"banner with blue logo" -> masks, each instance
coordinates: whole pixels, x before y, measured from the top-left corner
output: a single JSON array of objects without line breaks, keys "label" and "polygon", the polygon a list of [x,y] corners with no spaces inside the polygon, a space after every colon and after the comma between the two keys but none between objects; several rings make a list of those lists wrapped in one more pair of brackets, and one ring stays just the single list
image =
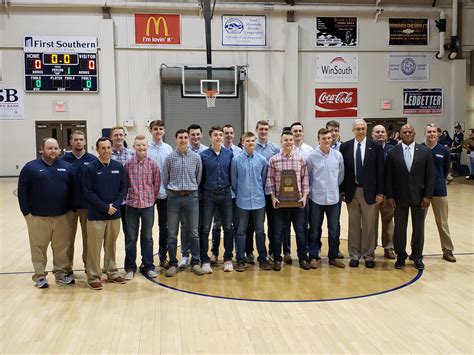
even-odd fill
[{"label": "banner with blue logo", "polygon": [[389,81],[429,81],[429,72],[428,55],[423,53],[417,54],[413,54],[393,53],[389,55]]},{"label": "banner with blue logo", "polygon": [[222,46],[266,46],[266,16],[236,16],[222,15]]},{"label": "banner with blue logo", "polygon": [[412,115],[424,115],[443,114],[443,95],[442,88],[415,88],[413,89],[403,89],[403,114]]}]

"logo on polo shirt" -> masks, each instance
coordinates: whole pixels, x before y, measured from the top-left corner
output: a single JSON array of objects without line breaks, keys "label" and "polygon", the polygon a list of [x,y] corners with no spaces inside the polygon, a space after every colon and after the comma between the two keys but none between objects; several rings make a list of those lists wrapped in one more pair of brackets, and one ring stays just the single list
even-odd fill
[{"label": "logo on polo shirt", "polygon": [[57,168],[57,171],[64,171],[65,173],[66,169],[62,168]]},{"label": "logo on polo shirt", "polygon": [[443,158],[444,158],[444,156],[440,154],[436,154],[436,157]]},{"label": "logo on polo shirt", "polygon": [[118,174],[121,172],[118,170],[111,170],[111,173],[114,174]]}]

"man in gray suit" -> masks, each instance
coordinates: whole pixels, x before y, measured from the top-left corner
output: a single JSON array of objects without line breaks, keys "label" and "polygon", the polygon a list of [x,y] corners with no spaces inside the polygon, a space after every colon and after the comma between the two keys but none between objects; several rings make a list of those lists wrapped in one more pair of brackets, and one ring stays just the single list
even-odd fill
[{"label": "man in gray suit", "polygon": [[408,256],[406,252],[408,213],[411,210],[413,232],[411,242],[412,253],[410,258],[414,261],[415,267],[419,270],[424,269],[423,258],[422,254],[424,241],[425,209],[429,207],[433,195],[435,174],[434,164],[430,151],[425,147],[414,142],[415,130],[411,125],[407,124],[400,129],[400,135],[402,142],[389,152],[386,162],[386,177],[385,190],[388,204],[394,209],[394,220],[395,224],[394,235],[394,245],[397,258],[395,268],[400,269],[405,267],[405,260]]}]

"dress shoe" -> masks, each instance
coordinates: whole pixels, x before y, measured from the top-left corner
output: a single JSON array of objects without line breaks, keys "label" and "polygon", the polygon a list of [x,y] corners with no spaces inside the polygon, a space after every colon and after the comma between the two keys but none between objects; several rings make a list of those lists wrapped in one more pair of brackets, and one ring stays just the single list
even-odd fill
[{"label": "dress shoe", "polygon": [[313,269],[317,269],[321,267],[321,260],[319,259],[311,259],[310,264],[310,268]]},{"label": "dress shoe", "polygon": [[283,260],[285,264],[292,264],[292,259],[290,254],[285,254]]},{"label": "dress shoe", "polygon": [[456,262],[456,258],[453,255],[451,251],[447,251],[443,253],[443,259],[449,262]]},{"label": "dress shoe", "polygon": [[417,270],[424,270],[425,267],[423,261],[421,260],[414,260],[414,265]]},{"label": "dress shoe", "polygon": [[299,261],[300,268],[304,270],[308,270],[310,269],[310,265],[308,261],[304,259]]},{"label": "dress shoe", "polygon": [[169,267],[169,262],[166,258],[165,260],[160,260],[160,262],[159,266],[165,269],[168,269]]},{"label": "dress shoe", "polygon": [[336,258],[339,259],[344,259],[344,256],[339,250]]},{"label": "dress shoe", "polygon": [[281,261],[274,261],[273,268],[274,271],[280,271],[281,269]]},{"label": "dress shoe", "polygon": [[384,252],[384,257],[388,259],[396,259],[396,256],[393,250],[394,249],[385,249]]},{"label": "dress shoe", "polygon": [[345,264],[342,262],[336,259],[330,259],[329,261],[329,265],[330,265],[340,268],[345,268]]},{"label": "dress shoe", "polygon": [[375,261],[371,260],[366,260],[365,263],[365,267],[368,268],[374,268],[375,266]]},{"label": "dress shoe", "polygon": [[397,269],[402,269],[404,268],[406,264],[405,265],[405,260],[403,259],[397,259],[394,266]]},{"label": "dress shoe", "polygon": [[349,266],[352,267],[358,267],[359,265],[359,261],[357,260],[351,259],[349,263]]}]

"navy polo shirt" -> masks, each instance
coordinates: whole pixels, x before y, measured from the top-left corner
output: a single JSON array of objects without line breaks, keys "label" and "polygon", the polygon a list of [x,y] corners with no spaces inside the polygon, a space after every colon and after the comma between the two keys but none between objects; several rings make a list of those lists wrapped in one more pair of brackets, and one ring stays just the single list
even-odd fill
[{"label": "navy polo shirt", "polygon": [[84,196],[83,191],[82,185],[83,173],[86,166],[97,159],[97,157],[91,154],[86,152],[79,159],[71,152],[66,152],[62,158],[62,159],[73,166],[75,176],[74,183],[74,197],[71,205],[78,209],[83,209],[87,208],[87,203]]},{"label": "navy polo shirt", "polygon": [[[448,149],[441,144],[437,143],[431,150],[435,168],[435,180],[433,196],[440,197],[447,196],[447,191],[446,178],[448,174],[450,165],[450,154]],[[422,146],[423,145],[427,146],[423,142]]]}]

